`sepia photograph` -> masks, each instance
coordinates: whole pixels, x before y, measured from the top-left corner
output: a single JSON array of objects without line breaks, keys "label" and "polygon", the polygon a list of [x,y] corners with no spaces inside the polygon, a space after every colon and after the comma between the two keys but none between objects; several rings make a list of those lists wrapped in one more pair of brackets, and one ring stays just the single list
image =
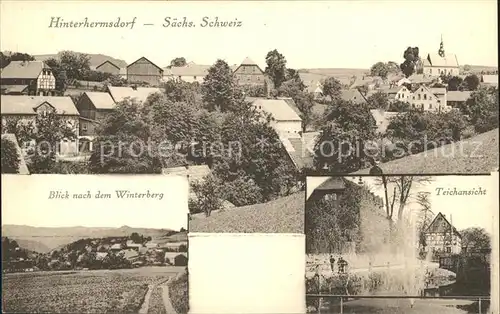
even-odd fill
[{"label": "sepia photograph", "polygon": [[493,306],[489,299],[497,295],[492,289],[499,280],[492,273],[493,263],[498,263],[498,250],[493,245],[498,227],[498,217],[495,202],[499,195],[491,176],[359,176],[307,177],[307,196],[305,218],[306,256],[306,300],[308,313],[498,313],[497,303]]},{"label": "sepia photograph", "polygon": [[[375,164],[386,173],[487,173],[498,169],[498,50],[496,5],[494,1],[459,1],[450,6],[448,1],[435,1],[424,6],[415,5],[415,1],[401,1],[398,7],[387,1],[295,1],[285,5],[281,2],[224,2],[223,8],[210,2],[182,1],[119,2],[7,1],[1,2],[1,67],[2,173],[31,174],[182,174],[191,176],[192,189],[190,205],[192,229],[201,232],[300,232],[303,228],[303,174],[308,171],[350,174],[368,173]],[[17,24],[34,26],[28,35]],[[398,27],[420,19],[424,24]],[[467,32],[462,32],[464,21],[468,21]],[[391,11],[391,19],[380,19]]]},{"label": "sepia photograph", "polygon": [[[2,312],[7,313],[101,313],[188,314],[188,249],[187,180],[183,178],[154,177],[72,176],[2,176],[2,287]],[[129,194],[160,195],[162,199],[122,199],[109,193],[111,199],[101,199],[107,187],[121,188],[117,194],[129,188]],[[132,192],[135,184],[150,188],[149,192],[143,193]],[[75,193],[80,185],[93,186],[94,190],[83,193]],[[29,188],[31,198],[23,197],[21,193],[25,188]],[[4,200],[5,195],[9,195],[9,201]],[[92,198],[81,198],[88,194]],[[63,186],[70,190],[63,192]],[[60,197],[67,194],[68,199]]]}]

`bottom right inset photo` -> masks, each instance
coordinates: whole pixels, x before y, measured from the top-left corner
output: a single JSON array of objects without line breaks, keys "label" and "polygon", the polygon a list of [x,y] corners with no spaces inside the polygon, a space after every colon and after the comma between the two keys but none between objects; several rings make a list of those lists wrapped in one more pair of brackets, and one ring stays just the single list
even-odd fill
[{"label": "bottom right inset photo", "polygon": [[375,313],[380,314],[419,313],[498,313],[498,188],[495,182],[499,178],[496,174],[467,176],[440,175],[428,176],[417,175],[343,176],[307,176],[305,213],[306,267],[305,276],[307,313]]}]

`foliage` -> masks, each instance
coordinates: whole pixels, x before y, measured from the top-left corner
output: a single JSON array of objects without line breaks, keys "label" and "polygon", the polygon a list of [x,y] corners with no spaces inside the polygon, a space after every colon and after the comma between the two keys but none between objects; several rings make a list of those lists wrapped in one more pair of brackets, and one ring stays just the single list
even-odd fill
[{"label": "foliage", "polygon": [[230,202],[236,206],[243,206],[262,202],[262,198],[263,199],[260,187],[256,185],[254,181],[250,179],[241,176],[229,182],[225,182],[222,189],[224,195],[224,199]]},{"label": "foliage", "polygon": [[0,68],[2,69],[8,65],[12,61],[33,61],[36,59],[31,55],[26,53],[16,52],[9,55],[10,54],[5,54],[2,52],[0,52]]},{"label": "foliage", "polygon": [[367,100],[370,109],[383,109],[385,110],[389,108],[389,99],[387,93],[386,93],[379,91],[370,96]]},{"label": "foliage", "polygon": [[418,224],[417,226],[419,238],[419,245],[424,249],[427,245],[426,240],[426,236],[425,232],[428,227],[432,222],[434,214],[431,208],[430,192],[419,192],[416,196],[416,202],[420,207],[418,213]]},{"label": "foliage", "polygon": [[185,58],[183,57],[177,57],[173,59],[172,59],[170,63],[170,67],[179,67],[186,66],[187,63]]},{"label": "foliage", "polygon": [[268,52],[266,56],[266,65],[265,72],[271,79],[276,89],[279,89],[284,81],[287,79],[286,60],[284,56],[275,49]]},{"label": "foliage", "polygon": [[370,69],[370,75],[373,76],[379,76],[383,78],[384,79],[386,79],[389,72],[389,65],[383,62],[376,62]]},{"label": "foliage", "polygon": [[351,101],[338,100],[331,103],[331,104],[325,113],[324,124],[319,140],[315,147],[315,164],[317,168],[321,167],[326,164],[330,171],[348,173],[358,170],[364,166],[368,160],[367,151],[365,151],[367,143],[375,139],[375,123],[372,117],[367,103],[356,104],[355,106]]},{"label": "foliage", "polygon": [[206,108],[211,111],[218,110],[222,112],[238,110],[237,106],[240,106],[244,98],[243,94],[233,79],[233,74],[231,69],[225,61],[219,59],[213,66],[209,68],[208,73],[205,77],[202,86],[203,100]]},{"label": "foliage", "polygon": [[463,79],[461,77],[448,75],[442,75],[441,78],[442,82],[448,85],[448,91],[455,91],[462,90]]},{"label": "foliage", "polygon": [[394,101],[389,103],[389,106],[388,111],[391,112],[407,112],[411,110],[411,107],[409,103],[407,102],[400,101],[398,100],[399,101]]},{"label": "foliage", "polygon": [[187,266],[188,260],[188,258],[182,254],[180,254],[174,257],[174,265],[177,266]]},{"label": "foliage", "polygon": [[484,228],[470,227],[460,232],[462,236],[462,246],[467,248],[467,251],[470,251],[486,249],[491,249],[491,238]]},{"label": "foliage", "polygon": [[466,90],[473,91],[477,90],[479,86],[480,82],[480,80],[478,76],[474,74],[466,76],[463,82],[464,83],[464,87]]},{"label": "foliage", "polygon": [[322,81],[323,90],[323,94],[326,96],[330,96],[332,100],[335,100],[340,98],[341,94],[342,85],[339,80],[333,77],[329,77]]},{"label": "foliage", "polygon": [[183,273],[180,277],[170,281],[168,285],[169,287],[169,294],[172,305],[178,314],[185,314],[189,312],[189,304],[188,275],[187,273]]},{"label": "foliage", "polygon": [[419,52],[419,48],[417,47],[409,47],[405,50],[404,54],[404,58],[405,60],[400,66],[400,68],[403,73],[407,78],[411,76],[416,70],[417,65],[420,61]]},{"label": "foliage", "polygon": [[347,180],[343,180],[347,188],[338,196],[338,200],[332,200],[323,197],[321,198],[311,197],[306,203],[307,218],[305,220],[306,248],[306,252],[311,253],[342,253],[345,242],[356,242],[359,238],[360,216],[360,203],[362,198],[361,191],[362,188]]},{"label": "foliage", "polygon": [[192,184],[192,191],[196,198],[190,200],[189,208],[191,213],[195,213],[204,212],[207,217],[210,216],[212,211],[218,210],[222,208],[222,201],[223,193],[221,181],[213,175],[208,175],[204,180],[200,182],[196,182]]},{"label": "foliage", "polygon": [[265,86],[259,85],[245,85],[240,87],[245,96],[254,97],[266,97],[267,95],[266,96],[267,91]]},{"label": "foliage", "polygon": [[302,132],[306,132],[308,128],[313,122],[315,119],[314,115],[313,110],[315,104],[314,99],[314,95],[311,93],[299,93],[293,98],[295,103],[300,111],[300,116],[302,120]]},{"label": "foliage", "polygon": [[19,171],[20,157],[16,146],[14,142],[5,138],[1,138],[1,173],[18,173]]},{"label": "foliage", "polygon": [[483,133],[493,129],[498,128],[499,122],[499,113],[498,90],[495,88],[491,90],[481,88],[471,94],[470,98],[465,103],[461,105],[460,109],[462,113],[468,116],[477,133]]},{"label": "foliage", "polygon": [[168,99],[175,102],[184,102],[193,107],[200,108],[202,106],[200,97],[199,96],[201,92],[201,88],[198,82],[189,83],[189,82],[169,80],[170,81],[165,82],[162,86]]}]

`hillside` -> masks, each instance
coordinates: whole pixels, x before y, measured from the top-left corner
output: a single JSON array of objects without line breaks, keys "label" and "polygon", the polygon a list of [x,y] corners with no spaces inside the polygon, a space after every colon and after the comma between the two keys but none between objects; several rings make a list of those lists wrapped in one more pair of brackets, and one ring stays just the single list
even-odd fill
[{"label": "hillside", "polygon": [[198,217],[194,218],[190,221],[189,228],[190,232],[206,232],[223,233],[227,232],[242,233],[304,233],[304,192],[300,192],[267,203],[244,206],[221,212],[212,213],[211,217]]},{"label": "hillside", "polygon": [[[110,61],[117,65],[118,67],[123,68],[127,66],[127,62],[123,60],[114,58],[106,55],[100,54],[87,54],[90,58],[90,65],[91,67],[95,67],[106,61]],[[34,55],[35,59],[38,60],[43,61],[52,58],[56,58],[58,54],[46,54],[42,55]]]},{"label": "hillside", "polygon": [[355,76],[359,76],[368,75],[368,74],[370,70],[368,69],[360,69],[338,68],[305,68],[303,69],[298,69],[299,73],[308,73],[321,75],[328,76],[339,77],[343,77],[347,76],[350,77],[354,75]]},{"label": "hillside", "polygon": [[2,236],[11,238],[17,241],[27,243],[27,249],[31,246],[47,251],[70,243],[85,238],[125,237],[135,232],[147,236],[154,238],[169,236],[178,232],[167,229],[158,229],[136,228],[125,226],[118,228],[95,228],[78,226],[74,227],[60,227],[56,228],[46,227],[37,227],[18,225],[2,225]]},{"label": "hillside", "polygon": [[14,238],[20,247],[33,252],[44,253],[50,252],[51,248],[39,241],[19,238]]},{"label": "hillside", "polygon": [[[483,71],[487,72],[492,71],[497,71],[499,67],[491,66],[474,65],[470,65],[471,69],[470,70],[471,73],[480,73]],[[465,66],[460,66],[461,70],[463,71],[464,67]]]}]

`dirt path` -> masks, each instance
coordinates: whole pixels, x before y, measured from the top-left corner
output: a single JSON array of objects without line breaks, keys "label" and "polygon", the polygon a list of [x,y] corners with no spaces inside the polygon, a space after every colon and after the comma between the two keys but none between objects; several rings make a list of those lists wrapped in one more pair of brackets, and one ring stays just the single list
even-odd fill
[{"label": "dirt path", "polygon": [[162,295],[163,300],[165,309],[167,314],[177,314],[177,313],[172,304],[170,298],[169,294],[169,290],[168,283],[174,278],[171,278],[159,286],[161,287],[163,292]]},{"label": "dirt path", "polygon": [[139,314],[146,314],[148,313],[150,298],[152,293],[155,288],[155,286],[153,285],[149,285],[148,288],[148,290],[146,294],[142,305],[140,311],[139,309]]}]

